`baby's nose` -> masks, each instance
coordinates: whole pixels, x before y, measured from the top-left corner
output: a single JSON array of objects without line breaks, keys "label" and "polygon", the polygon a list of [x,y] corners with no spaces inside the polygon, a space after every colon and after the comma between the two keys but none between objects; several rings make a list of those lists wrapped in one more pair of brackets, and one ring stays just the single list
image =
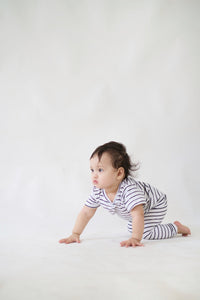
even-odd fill
[{"label": "baby's nose", "polygon": [[94,172],[93,176],[95,177],[93,178],[97,178],[98,175],[97,172]]}]

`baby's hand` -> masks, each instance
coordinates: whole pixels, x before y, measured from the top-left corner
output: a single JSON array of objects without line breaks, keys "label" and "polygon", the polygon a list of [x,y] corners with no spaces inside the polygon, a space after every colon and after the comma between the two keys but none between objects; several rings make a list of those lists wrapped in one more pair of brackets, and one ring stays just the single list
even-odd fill
[{"label": "baby's hand", "polygon": [[67,244],[74,243],[75,242],[80,243],[80,235],[76,234],[73,234],[67,238],[59,240],[59,243],[63,243]]},{"label": "baby's hand", "polygon": [[140,243],[140,240],[133,238],[128,239],[130,240],[123,241],[119,244],[123,247],[125,246],[126,248],[129,247],[144,246],[144,244]]}]

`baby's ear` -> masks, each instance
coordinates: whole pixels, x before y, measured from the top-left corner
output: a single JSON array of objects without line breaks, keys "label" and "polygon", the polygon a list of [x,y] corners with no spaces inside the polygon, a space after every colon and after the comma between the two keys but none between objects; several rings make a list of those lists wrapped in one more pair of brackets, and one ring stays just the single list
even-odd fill
[{"label": "baby's ear", "polygon": [[119,179],[122,179],[124,177],[125,173],[124,169],[125,168],[121,167],[119,168],[118,169],[118,175]]}]

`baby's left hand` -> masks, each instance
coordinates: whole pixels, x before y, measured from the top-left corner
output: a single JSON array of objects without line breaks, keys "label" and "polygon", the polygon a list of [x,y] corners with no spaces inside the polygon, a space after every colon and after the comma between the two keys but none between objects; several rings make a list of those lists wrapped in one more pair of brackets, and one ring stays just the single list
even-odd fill
[{"label": "baby's left hand", "polygon": [[128,247],[132,247],[143,246],[145,245],[141,243],[140,240],[133,238],[131,238],[125,241],[123,241],[119,244],[123,247],[125,246],[126,248]]}]

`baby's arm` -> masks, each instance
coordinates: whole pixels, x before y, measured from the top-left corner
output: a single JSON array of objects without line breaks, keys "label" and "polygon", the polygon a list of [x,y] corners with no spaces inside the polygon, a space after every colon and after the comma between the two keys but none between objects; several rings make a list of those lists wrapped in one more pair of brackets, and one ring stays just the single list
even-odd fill
[{"label": "baby's arm", "polygon": [[58,242],[62,243],[66,243],[67,244],[75,242],[80,243],[80,236],[86,226],[95,213],[97,209],[98,208],[92,208],[85,206],[84,206],[78,215],[72,232],[72,235],[67,238],[62,239]]},{"label": "baby's arm", "polygon": [[143,246],[142,242],[141,244],[140,242],[142,238],[144,229],[144,216],[143,205],[138,205],[131,211],[132,219],[132,237],[128,240],[121,242],[121,246],[129,247],[130,246],[134,247],[139,246]]}]

